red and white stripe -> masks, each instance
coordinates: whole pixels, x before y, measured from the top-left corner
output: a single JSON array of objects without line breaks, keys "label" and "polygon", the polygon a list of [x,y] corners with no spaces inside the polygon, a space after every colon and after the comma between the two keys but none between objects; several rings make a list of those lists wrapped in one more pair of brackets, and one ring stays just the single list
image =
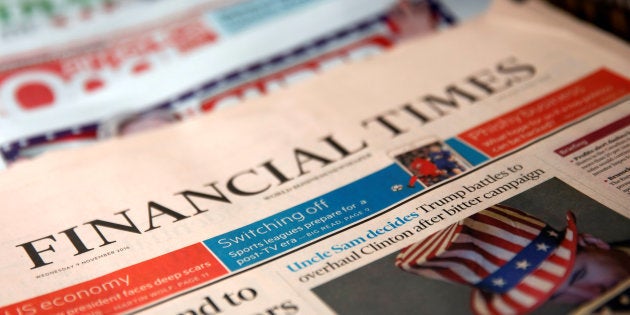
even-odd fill
[{"label": "red and white stripe", "polygon": [[577,230],[573,216],[568,214],[567,219],[568,224],[564,238],[556,250],[535,270],[527,276],[515,287],[504,294],[494,294],[481,291],[482,290],[474,289],[471,297],[471,307],[476,314],[521,314],[533,310],[546,301],[566,279],[571,273],[574,262],[577,245]]},{"label": "red and white stripe", "polygon": [[[506,264],[535,239],[547,224],[521,211],[504,206],[498,205],[477,213],[430,236],[425,239],[402,250],[396,258],[396,265],[404,270],[432,278],[465,284],[473,286]],[[508,314],[521,313],[534,308],[545,301],[566,278],[572,269],[577,243],[577,233],[573,217],[568,215],[568,225],[564,239],[556,250],[542,263],[513,288],[504,294],[489,293],[476,289],[471,297],[472,309],[479,314]]]},{"label": "red and white stripe", "polygon": [[433,234],[424,240],[405,249],[397,256],[397,265],[405,270],[410,271],[430,277],[444,279],[469,285],[473,285],[494,272],[511,259],[534,239],[545,226],[545,223],[518,210],[504,206],[496,205],[473,215],[443,230]]}]

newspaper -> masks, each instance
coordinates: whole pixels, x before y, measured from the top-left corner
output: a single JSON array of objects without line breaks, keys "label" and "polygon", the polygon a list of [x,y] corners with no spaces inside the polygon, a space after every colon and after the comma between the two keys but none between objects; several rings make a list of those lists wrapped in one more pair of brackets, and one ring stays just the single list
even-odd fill
[{"label": "newspaper", "polygon": [[[126,27],[125,33],[101,42],[92,43],[89,49],[68,49],[66,44],[63,52],[43,61],[36,58],[7,62],[7,66],[26,64],[3,72],[0,76],[0,120],[3,126],[3,157],[10,161],[56,146],[87,143],[119,134],[118,126],[141,115],[150,116],[156,121],[175,121],[217,107],[211,102],[226,103],[207,99],[224,92],[229,88],[261,76],[275,74],[281,70],[337,50],[352,50],[347,47],[380,36],[389,39],[392,32],[387,29],[382,16],[393,1],[379,1],[367,6],[358,1],[287,1],[279,2],[259,0],[235,3],[217,8],[216,1],[207,1],[206,7],[185,10],[151,26],[144,26],[144,33]],[[171,92],[166,94],[157,93],[158,99],[130,93],[129,84],[138,81],[143,85],[148,76],[156,79],[169,87],[160,89]],[[172,83],[172,68],[188,69],[189,73]],[[88,106],[84,100],[91,96],[105,93],[116,95],[101,97],[96,105]],[[134,99],[133,106],[118,107],[116,99]],[[165,9],[161,2],[145,14]],[[329,20],[324,28],[320,22],[324,16]],[[302,30],[298,36],[292,31],[298,27]],[[130,14],[131,7],[122,12]],[[192,71],[201,68],[205,71]]]},{"label": "newspaper", "polygon": [[0,314],[95,314],[118,313],[182,314],[235,314],[528,313],[607,312],[627,305],[630,174],[630,48],[533,1],[520,5],[498,0],[488,14],[436,36],[401,44],[385,54],[335,70],[286,90],[180,124],[79,149],[51,153],[7,169],[0,178],[0,197],[3,201],[0,272],[5,289],[0,296]]},{"label": "newspaper", "polygon": [[25,64],[25,59],[36,57],[41,59],[46,56],[50,58],[56,55],[67,56],[76,54],[75,50],[80,49],[84,51],[98,49],[106,41],[144,31],[181,19],[182,15],[190,17],[191,10],[204,11],[208,9],[222,7],[237,0],[181,0],[176,7],[166,1],[160,0],[152,1],[130,0],[84,0],[80,1],[52,0],[25,1],[19,0],[5,0],[0,3],[0,45],[4,48],[0,53],[2,68],[9,66],[4,62],[11,61],[19,61],[14,64]]},{"label": "newspaper", "polygon": [[[291,85],[334,67],[379,53],[405,38],[431,32],[439,25],[442,9],[435,2],[423,1],[394,6],[392,1],[377,1],[367,5],[359,1],[284,1],[253,0],[199,10],[190,10],[189,14],[163,21],[139,35],[128,29],[124,36],[119,36],[84,51],[65,50],[56,60],[43,62],[35,58],[26,58],[27,65],[16,67],[22,61],[6,63],[14,67],[0,74],[0,114],[2,157],[8,163],[35,156],[47,150],[86,145],[101,140],[184,120],[192,116],[233,105],[241,100],[256,97]],[[128,88],[129,82],[139,81],[143,87],[145,80],[161,81],[160,93],[136,93]],[[110,93],[89,105],[85,104],[84,99],[99,93]],[[172,76],[173,69],[189,69],[186,75]],[[133,102],[123,106],[112,105],[132,98]],[[325,28],[320,25],[323,16],[328,22]],[[175,84],[171,77],[179,78]]]}]

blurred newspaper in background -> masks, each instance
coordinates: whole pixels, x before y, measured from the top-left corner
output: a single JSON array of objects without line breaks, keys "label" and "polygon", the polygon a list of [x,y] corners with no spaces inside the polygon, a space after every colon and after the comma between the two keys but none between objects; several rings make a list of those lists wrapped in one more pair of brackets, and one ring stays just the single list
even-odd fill
[{"label": "blurred newspaper in background", "polygon": [[[227,106],[279,89],[341,64],[377,54],[408,37],[423,35],[455,22],[455,16],[443,3],[436,1],[402,1],[384,0],[367,2],[355,0],[285,0],[216,1],[202,0],[170,1],[62,0],[0,1],[1,34],[0,67],[0,139],[2,162],[7,164],[37,155],[47,150],[84,145],[114,136],[119,136],[164,125]],[[128,85],[139,80],[162,83],[160,91],[129,91]],[[473,7],[473,11],[486,9],[487,0]],[[464,6],[463,14],[472,15],[470,6]]]},{"label": "blurred newspaper in background", "polygon": [[630,0],[546,0],[549,2],[571,13],[582,20],[588,21],[599,27],[612,33],[627,41],[630,41]]}]

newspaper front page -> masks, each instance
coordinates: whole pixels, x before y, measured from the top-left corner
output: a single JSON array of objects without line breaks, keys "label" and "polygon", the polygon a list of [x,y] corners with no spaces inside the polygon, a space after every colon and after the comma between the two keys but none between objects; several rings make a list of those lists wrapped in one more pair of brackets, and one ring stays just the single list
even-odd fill
[{"label": "newspaper front page", "polygon": [[180,314],[349,314],[472,313],[483,314],[605,312],[628,306],[630,217],[630,48],[571,20],[535,1],[522,6],[498,0],[487,15],[436,36],[404,43],[385,54],[341,68],[284,91],[181,124],[80,149],[47,154],[37,160],[15,165],[0,176],[0,198],[3,202],[0,271],[3,287],[0,314],[97,314],[120,313]]}]

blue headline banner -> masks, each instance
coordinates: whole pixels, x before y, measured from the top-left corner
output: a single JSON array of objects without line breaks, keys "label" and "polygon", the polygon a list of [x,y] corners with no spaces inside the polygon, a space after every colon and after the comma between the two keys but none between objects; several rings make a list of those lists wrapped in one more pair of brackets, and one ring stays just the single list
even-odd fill
[{"label": "blue headline banner", "polygon": [[474,166],[479,165],[489,160],[487,156],[457,138],[450,138],[445,141],[448,145],[456,151],[469,162]]},{"label": "blue headline banner", "polygon": [[202,241],[232,272],[277,255],[375,214],[423,189],[422,185],[406,186],[411,176],[395,163],[387,167],[347,185],[266,218],[221,235]]}]

